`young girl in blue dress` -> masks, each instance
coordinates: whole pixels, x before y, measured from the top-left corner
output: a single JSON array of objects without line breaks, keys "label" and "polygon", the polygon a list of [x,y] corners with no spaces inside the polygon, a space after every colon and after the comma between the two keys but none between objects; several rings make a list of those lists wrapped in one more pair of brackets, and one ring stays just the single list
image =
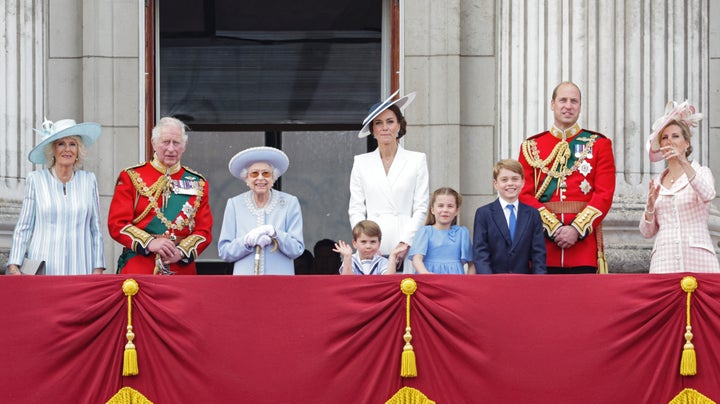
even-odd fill
[{"label": "young girl in blue dress", "polygon": [[464,264],[468,265],[468,273],[474,273],[475,269],[472,260],[472,246],[467,227],[457,225],[457,216],[461,207],[462,199],[461,195],[450,187],[443,187],[434,191],[431,197],[430,206],[425,223],[417,232],[409,253],[412,258],[413,265],[417,273],[422,274],[432,273],[439,274],[466,274]]}]

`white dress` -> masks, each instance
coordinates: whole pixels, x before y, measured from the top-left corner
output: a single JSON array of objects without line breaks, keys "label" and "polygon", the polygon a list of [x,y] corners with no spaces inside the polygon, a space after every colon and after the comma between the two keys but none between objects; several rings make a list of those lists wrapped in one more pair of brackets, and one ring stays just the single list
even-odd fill
[{"label": "white dress", "polygon": [[[364,219],[375,221],[381,229],[382,235],[380,254],[387,256],[400,241],[412,245],[416,232],[425,221],[428,207],[429,191],[429,177],[425,154],[406,150],[399,146],[395,157],[388,173],[385,173],[379,150],[355,156],[350,179],[350,198],[348,211],[351,228]],[[411,261],[407,260],[405,270],[412,269]]]},{"label": "white dress", "polygon": [[102,232],[100,228],[98,188],[95,175],[91,172],[77,170],[70,181],[64,184],[55,177],[48,168],[28,173],[24,198],[18,221],[13,234],[13,241],[8,264],[22,265],[24,257],[46,261],[46,275],[72,275],[91,274],[94,268],[105,268]]}]

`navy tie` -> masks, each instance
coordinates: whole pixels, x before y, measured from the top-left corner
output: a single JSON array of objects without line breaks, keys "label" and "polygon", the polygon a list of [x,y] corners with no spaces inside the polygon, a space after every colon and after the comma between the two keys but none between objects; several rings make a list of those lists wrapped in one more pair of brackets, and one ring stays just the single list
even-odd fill
[{"label": "navy tie", "polygon": [[509,217],[509,229],[511,240],[511,241],[514,240],[514,236],[516,225],[516,216],[514,210],[514,205],[508,203],[507,208],[508,208],[510,212]]}]

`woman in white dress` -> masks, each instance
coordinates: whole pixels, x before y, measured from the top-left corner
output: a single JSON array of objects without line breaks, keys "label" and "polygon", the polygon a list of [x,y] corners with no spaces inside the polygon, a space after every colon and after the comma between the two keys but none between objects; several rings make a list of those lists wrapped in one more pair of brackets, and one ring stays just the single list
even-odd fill
[{"label": "woman in white dress", "polygon": [[74,275],[102,273],[105,267],[102,232],[100,227],[99,198],[95,174],[80,169],[85,153],[85,148],[93,144],[102,132],[98,123],[77,123],[70,118],[55,122],[45,121],[40,132],[41,142],[29,153],[29,160],[36,164],[44,164],[46,168],[30,172],[26,180],[25,194],[18,221],[13,234],[13,242],[8,261],[7,274],[22,274],[20,268],[25,259],[45,261],[45,273],[49,275]]},{"label": "woman in white dress", "polygon": [[393,101],[397,92],[386,100],[373,106],[364,121],[358,136],[362,138],[372,134],[378,142],[378,148],[371,152],[355,156],[350,179],[350,198],[348,210],[351,228],[362,220],[372,220],[380,226],[382,233],[382,240],[379,254],[387,256],[397,247],[402,247],[402,253],[397,255],[397,262],[404,262],[404,272],[412,272],[412,263],[406,258],[416,232],[423,224],[427,213],[429,194],[429,178],[425,153],[405,150],[398,141],[406,134],[406,122],[402,112],[415,98],[414,92]]}]

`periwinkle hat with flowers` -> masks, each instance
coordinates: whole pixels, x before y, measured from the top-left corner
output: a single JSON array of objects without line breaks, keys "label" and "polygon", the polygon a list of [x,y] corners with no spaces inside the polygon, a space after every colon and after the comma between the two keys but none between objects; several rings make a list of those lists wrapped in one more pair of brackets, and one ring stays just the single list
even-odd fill
[{"label": "periwinkle hat with flowers", "polygon": [[366,137],[371,133],[370,126],[372,120],[392,105],[397,105],[401,112],[414,100],[416,93],[414,92],[408,94],[398,99],[394,100],[392,99],[400,92],[398,90],[385,100],[385,101],[377,103],[370,108],[368,116],[363,121],[363,126],[359,132],[357,137],[362,138]]},{"label": "periwinkle hat with flowers", "polygon": [[92,145],[100,135],[102,130],[100,125],[96,123],[88,122],[77,124],[75,120],[69,119],[65,119],[54,122],[45,119],[40,130],[32,129],[41,136],[41,140],[30,152],[28,156],[29,160],[36,164],[47,164],[45,153],[45,149],[47,145],[59,139],[71,136],[79,136],[86,147]]},{"label": "periwinkle hat with flowers", "polygon": [[253,163],[263,162],[267,163],[274,167],[278,172],[278,177],[286,172],[289,166],[289,160],[286,154],[280,150],[272,147],[261,146],[263,147],[257,147],[249,148],[239,152],[230,159],[229,164],[229,170],[232,175],[240,179],[244,179],[241,175],[242,171],[249,168]]},{"label": "periwinkle hat with flowers", "polygon": [[696,112],[695,107],[690,105],[686,99],[683,103],[677,103],[673,101],[669,101],[666,106],[664,115],[656,120],[652,126],[652,131],[646,143],[646,149],[649,155],[649,159],[655,163],[664,159],[662,152],[660,150],[660,133],[665,127],[674,122],[682,122],[690,128],[697,127],[703,116],[702,114]]}]

